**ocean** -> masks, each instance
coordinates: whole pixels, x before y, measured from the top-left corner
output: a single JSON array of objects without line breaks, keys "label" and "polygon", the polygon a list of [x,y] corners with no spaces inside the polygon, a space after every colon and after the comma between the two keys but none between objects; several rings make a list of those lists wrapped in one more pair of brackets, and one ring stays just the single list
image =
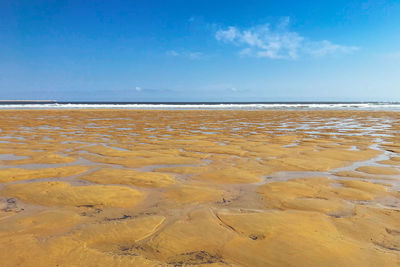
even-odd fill
[{"label": "ocean", "polygon": [[38,101],[2,101],[0,104],[0,109],[134,109],[157,110],[275,110],[361,110],[400,111],[400,102],[78,102]]}]

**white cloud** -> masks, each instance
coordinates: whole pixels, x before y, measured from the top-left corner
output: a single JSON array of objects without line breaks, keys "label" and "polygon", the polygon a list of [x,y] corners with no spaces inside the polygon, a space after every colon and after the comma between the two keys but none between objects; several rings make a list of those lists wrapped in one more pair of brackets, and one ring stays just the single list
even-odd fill
[{"label": "white cloud", "polygon": [[189,51],[178,52],[174,50],[170,50],[166,52],[166,55],[172,57],[179,57],[186,58],[192,60],[196,60],[204,58],[205,55],[201,52],[193,51],[195,52]]},{"label": "white cloud", "polygon": [[142,91],[142,88],[138,86],[137,87],[136,85],[135,90],[139,92]]},{"label": "white cloud", "polygon": [[387,53],[383,55],[384,58],[389,59],[400,59],[400,51],[396,51],[396,52]]},{"label": "white cloud", "polygon": [[325,40],[317,42],[310,42],[308,47],[306,47],[306,51],[310,54],[316,56],[324,56],[329,54],[338,53],[336,52],[344,53],[348,54],[358,50],[359,48],[355,46],[346,46],[335,44],[329,41]]},{"label": "white cloud", "polygon": [[201,59],[203,57],[203,53],[199,52],[189,52],[187,55],[188,58],[192,60]]},{"label": "white cloud", "polygon": [[167,51],[166,54],[168,56],[179,56],[179,53],[174,50],[169,50],[171,51]]},{"label": "white cloud", "polygon": [[239,53],[242,56],[249,56],[261,58],[282,59],[295,59],[304,54],[315,56],[323,56],[336,53],[351,53],[357,50],[359,47],[351,46],[347,46],[336,44],[326,40],[320,41],[312,41],[300,35],[299,33],[289,30],[290,19],[286,17],[272,29],[271,24],[266,24],[246,29],[240,29],[236,27],[230,26],[226,29],[221,29],[216,32],[215,37],[220,42],[233,44],[242,48]]},{"label": "white cloud", "polygon": [[216,34],[216,39],[220,41],[228,42],[232,42],[238,37],[240,33],[238,31],[235,27],[230,26],[227,30],[218,30]]}]

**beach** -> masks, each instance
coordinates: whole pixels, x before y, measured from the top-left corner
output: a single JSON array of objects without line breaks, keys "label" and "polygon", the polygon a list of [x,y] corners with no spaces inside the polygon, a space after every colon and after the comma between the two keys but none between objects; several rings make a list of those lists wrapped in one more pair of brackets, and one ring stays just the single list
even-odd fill
[{"label": "beach", "polygon": [[400,266],[400,111],[312,110],[166,110],[90,109],[14,110],[0,110],[0,261],[2,266],[372,266]]}]

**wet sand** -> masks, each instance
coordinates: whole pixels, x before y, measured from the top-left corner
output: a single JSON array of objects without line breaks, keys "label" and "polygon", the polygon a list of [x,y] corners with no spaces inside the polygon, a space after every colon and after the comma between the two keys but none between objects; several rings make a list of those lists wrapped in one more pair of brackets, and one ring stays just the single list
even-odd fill
[{"label": "wet sand", "polygon": [[0,266],[400,266],[400,112],[333,111],[188,111],[101,110],[2,110],[0,116]]}]

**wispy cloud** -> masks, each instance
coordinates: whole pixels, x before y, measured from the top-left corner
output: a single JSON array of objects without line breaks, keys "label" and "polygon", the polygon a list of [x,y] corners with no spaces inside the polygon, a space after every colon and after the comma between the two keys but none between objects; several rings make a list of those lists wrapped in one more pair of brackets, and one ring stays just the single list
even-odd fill
[{"label": "wispy cloud", "polygon": [[207,92],[214,93],[219,92],[217,93],[232,94],[244,93],[248,90],[240,86],[238,87],[234,85],[231,83],[217,83],[213,84],[206,84],[197,88],[198,91],[203,92]]},{"label": "wispy cloud", "polygon": [[169,56],[174,56],[172,57],[176,56],[179,56],[180,55],[177,51],[173,50],[170,50],[166,52],[166,55]]},{"label": "wispy cloud", "polygon": [[242,56],[248,56],[261,58],[280,59],[296,59],[302,55],[322,56],[339,53],[352,53],[360,48],[352,46],[339,45],[327,40],[315,41],[305,37],[296,32],[289,29],[290,22],[290,18],[283,18],[274,28],[269,24],[260,25],[246,29],[241,29],[237,27],[230,26],[225,29],[220,29],[215,32],[215,39],[221,42],[235,45],[242,49],[238,52]]},{"label": "wispy cloud", "polygon": [[384,58],[389,59],[400,59],[400,51],[397,51],[393,52],[384,54]]},{"label": "wispy cloud", "polygon": [[172,89],[166,88],[158,88],[144,87],[136,86],[132,89],[120,89],[123,91],[119,91],[117,90],[114,92],[119,93],[126,93],[133,92],[138,95],[143,95],[159,93],[174,93],[176,92]]},{"label": "wispy cloud", "polygon": [[190,59],[194,60],[203,58],[204,54],[200,52],[191,52],[187,54],[187,57]]},{"label": "wispy cloud", "polygon": [[343,45],[335,44],[327,40],[322,40],[324,41],[314,42],[309,42],[308,45],[304,47],[305,51],[309,54],[316,56],[324,56],[330,54],[339,53],[350,54],[360,49],[356,46],[347,46]]},{"label": "wispy cloud", "polygon": [[205,58],[205,57],[204,53],[196,51],[192,52],[188,51],[179,52],[175,50],[170,50],[166,52],[166,55],[172,57],[179,57],[186,58],[192,60],[197,60]]}]

